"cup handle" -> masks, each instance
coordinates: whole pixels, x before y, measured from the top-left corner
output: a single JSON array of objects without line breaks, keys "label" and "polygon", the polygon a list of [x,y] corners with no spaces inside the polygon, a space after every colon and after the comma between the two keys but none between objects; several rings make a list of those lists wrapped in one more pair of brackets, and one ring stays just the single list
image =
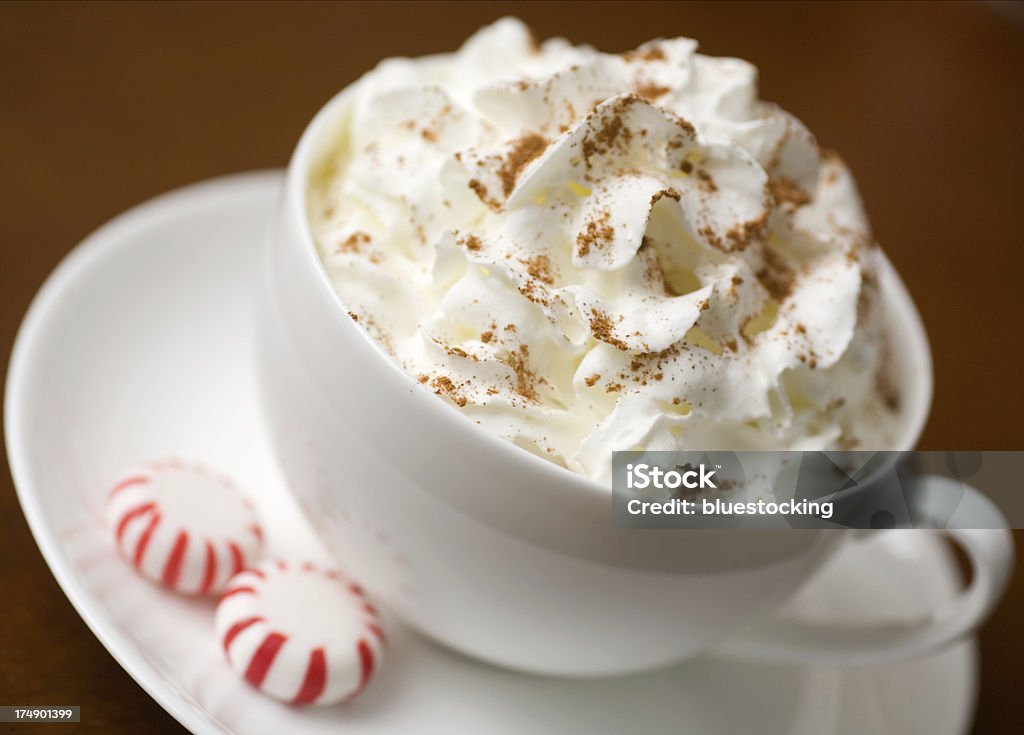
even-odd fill
[{"label": "cup handle", "polygon": [[[962,496],[950,524],[962,527],[938,530],[963,548],[970,561],[972,571],[970,583],[952,599],[941,603],[926,616],[905,622],[858,626],[776,619],[762,624],[729,640],[716,649],[716,653],[729,657],[766,661],[871,664],[889,663],[924,656],[943,648],[970,634],[986,617],[1001,597],[1013,565],[1014,554],[1013,541],[1005,518],[990,500],[974,488],[947,477],[928,476],[913,500],[916,511],[926,513],[929,506],[940,507],[952,497]],[[979,527],[963,528],[972,524]]]}]

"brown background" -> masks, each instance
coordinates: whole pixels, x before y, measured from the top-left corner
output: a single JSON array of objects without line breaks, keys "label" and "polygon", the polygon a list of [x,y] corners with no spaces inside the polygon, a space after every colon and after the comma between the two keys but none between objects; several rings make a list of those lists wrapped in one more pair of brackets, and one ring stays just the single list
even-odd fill
[{"label": "brown background", "polygon": [[[478,26],[507,12],[522,16],[541,37],[559,34],[609,50],[624,50],[655,36],[691,35],[707,53],[745,57],[760,66],[763,94],[801,117],[824,145],[838,149],[855,171],[877,234],[914,294],[930,331],[936,365],[936,398],[923,449],[1024,449],[1020,431],[1024,236],[1024,22],[1019,7],[980,4],[648,5],[647,4],[458,4],[255,5],[1,4],[0,11],[0,348],[6,353],[33,292],[65,253],[94,228],[133,204],[185,183],[238,170],[283,166],[304,124],[328,97],[384,56],[450,50]],[[85,723],[60,727],[60,731],[180,733],[181,728],[136,686],[84,627],[52,579],[33,544],[5,471],[0,479],[0,704],[82,704]],[[1019,733],[1024,575],[1018,572],[1001,608],[982,632],[982,679],[976,733]],[[43,732],[47,726],[17,726],[18,731]]]}]

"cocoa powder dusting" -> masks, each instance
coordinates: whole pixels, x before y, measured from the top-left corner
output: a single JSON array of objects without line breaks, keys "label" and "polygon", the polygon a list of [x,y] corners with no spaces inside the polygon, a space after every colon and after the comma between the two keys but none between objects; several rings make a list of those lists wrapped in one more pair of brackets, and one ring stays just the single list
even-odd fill
[{"label": "cocoa powder dusting", "polygon": [[785,259],[773,249],[769,247],[764,247],[764,266],[755,274],[759,282],[769,293],[774,300],[781,303],[790,295],[795,281],[795,275]]},{"label": "cocoa powder dusting", "polygon": [[522,283],[517,286],[518,291],[529,300],[535,303],[547,306],[551,304],[549,292],[541,286],[539,280],[535,278],[531,278]]},{"label": "cocoa powder dusting", "polygon": [[592,247],[601,248],[610,244],[614,238],[614,229],[609,221],[611,215],[609,210],[603,209],[596,219],[587,220],[584,230],[577,234],[577,254],[581,257],[587,256]]},{"label": "cocoa powder dusting", "polygon": [[653,102],[658,98],[670,92],[672,88],[652,83],[643,83],[637,87],[636,92],[641,96]]},{"label": "cocoa powder dusting", "polygon": [[737,225],[731,228],[725,233],[727,243],[723,243],[720,239],[716,237],[717,243],[709,239],[712,244],[726,252],[742,251],[753,241],[762,239],[767,228],[767,222],[771,212],[768,208],[757,218]]},{"label": "cocoa powder dusting", "polygon": [[477,179],[471,179],[468,183],[468,185],[482,202],[492,210],[497,211],[501,211],[501,204],[491,197],[485,185]]},{"label": "cocoa powder dusting", "polygon": [[615,331],[614,324],[609,315],[604,312],[594,310],[590,317],[589,323],[591,331],[596,338],[617,348],[623,351],[628,351],[629,347],[626,343],[616,336]]},{"label": "cocoa powder dusting", "polygon": [[774,198],[778,205],[787,205],[794,208],[802,206],[809,203],[811,199],[810,195],[789,179],[781,176],[778,176],[769,178],[768,184]]},{"label": "cocoa powder dusting", "polygon": [[896,381],[891,344],[887,338],[882,346],[881,359],[875,375],[875,386],[885,406],[891,411],[896,412],[900,409],[901,399],[899,388]]},{"label": "cocoa powder dusting", "polygon": [[666,59],[666,55],[660,46],[651,46],[644,48],[640,48],[626,52],[622,55],[625,60],[630,61],[661,61]]},{"label": "cocoa powder dusting", "polygon": [[361,246],[370,242],[370,236],[364,232],[360,231],[356,231],[337,246],[336,253],[353,253],[357,254],[361,252]]},{"label": "cocoa powder dusting", "polygon": [[679,191],[674,188],[669,188],[655,192],[652,196],[650,204],[652,208],[660,200],[667,197],[676,201],[680,201],[681,195]]},{"label": "cocoa powder dusting", "polygon": [[554,285],[554,278],[549,257],[547,255],[541,254],[528,259],[524,263],[527,267],[527,272],[531,277],[539,280],[548,285]]},{"label": "cocoa powder dusting", "polygon": [[449,376],[437,376],[431,383],[435,393],[440,396],[446,397],[461,408],[467,406],[468,400],[461,393]]},{"label": "cocoa powder dusting", "polygon": [[714,193],[718,191],[718,187],[710,173],[703,169],[698,169],[697,173],[698,185],[701,190],[707,193]]},{"label": "cocoa powder dusting", "polygon": [[582,145],[583,156],[588,167],[590,166],[590,160],[594,155],[605,154],[617,147],[621,149],[628,145],[632,139],[632,131],[624,125],[622,115],[634,104],[643,98],[635,94],[629,94],[616,101],[611,109],[602,111],[604,117],[600,129],[587,135],[584,139]]},{"label": "cocoa powder dusting", "polygon": [[515,392],[530,401],[538,402],[538,398],[536,390],[537,376],[529,367],[528,363],[529,357],[529,348],[525,345],[521,345],[519,349],[510,353],[507,364],[511,367],[515,375]]},{"label": "cocoa powder dusting", "polygon": [[734,298],[738,298],[738,292],[739,287],[743,282],[743,278],[738,275],[734,275],[731,280],[729,289],[729,293],[730,297]]},{"label": "cocoa powder dusting", "polygon": [[523,168],[546,149],[548,141],[540,135],[534,134],[528,134],[515,141],[510,152],[503,162],[498,174],[502,184],[503,194],[507,198],[514,188],[518,177]]},{"label": "cocoa powder dusting", "polygon": [[448,346],[441,344],[442,347],[446,353],[450,356],[458,357],[475,361],[480,360],[474,355],[472,355],[461,348]]}]

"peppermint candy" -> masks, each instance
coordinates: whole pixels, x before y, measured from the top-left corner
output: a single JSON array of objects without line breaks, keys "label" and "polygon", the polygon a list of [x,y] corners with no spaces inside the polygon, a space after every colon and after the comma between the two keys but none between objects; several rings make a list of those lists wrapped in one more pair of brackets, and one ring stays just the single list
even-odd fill
[{"label": "peppermint candy", "polygon": [[240,493],[230,479],[199,464],[176,459],[145,462],[124,474],[113,486],[106,499],[105,515],[120,554],[145,577],[177,592],[196,595],[217,594],[232,576],[259,559],[263,538],[263,532],[252,504]]},{"label": "peppermint candy", "polygon": [[362,692],[381,665],[385,643],[378,612],[367,598],[362,588],[338,572],[308,563],[294,564],[266,561],[233,577],[223,595],[216,611],[215,630],[231,667],[252,686],[271,697],[288,703],[325,705],[353,698]]}]

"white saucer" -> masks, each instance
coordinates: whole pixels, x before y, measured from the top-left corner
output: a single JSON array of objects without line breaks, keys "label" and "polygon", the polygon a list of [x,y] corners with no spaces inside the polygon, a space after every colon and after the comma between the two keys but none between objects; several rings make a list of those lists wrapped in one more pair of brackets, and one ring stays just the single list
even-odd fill
[{"label": "white saucer", "polygon": [[[226,178],[176,191],[129,211],[95,233],[62,263],[37,296],[18,336],[7,382],[5,420],[8,454],[23,509],[45,558],[71,602],[115,658],[167,710],[194,733],[280,734],[347,733],[634,733],[848,733],[961,733],[970,722],[976,689],[976,647],[969,641],[929,659],[883,667],[782,666],[703,659],[651,674],[611,680],[566,681],[509,673],[460,657],[394,626],[388,664],[368,693],[350,705],[317,710],[292,708],[261,698],[230,673],[213,636],[212,603],[199,603],[167,594],[136,576],[116,555],[99,520],[100,502],[109,479],[135,459],[175,455],[204,460],[232,475],[252,492],[267,526],[271,555],[323,557],[283,487],[261,424],[250,361],[250,292],[265,236],[279,197],[281,173],[267,172]],[[847,549],[790,605],[810,614],[871,616],[876,610],[910,615],[949,595],[957,583],[949,554],[935,538],[920,532],[892,532]]]}]

